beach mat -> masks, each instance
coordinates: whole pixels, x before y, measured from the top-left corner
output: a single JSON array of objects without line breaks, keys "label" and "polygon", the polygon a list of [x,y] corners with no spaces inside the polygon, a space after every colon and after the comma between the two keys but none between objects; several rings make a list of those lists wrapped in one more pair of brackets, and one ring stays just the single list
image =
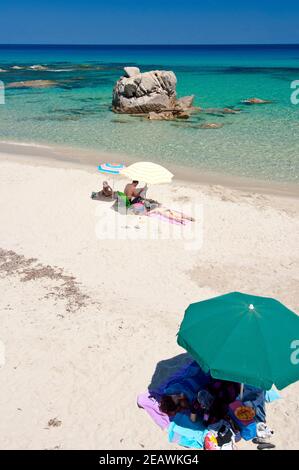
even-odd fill
[{"label": "beach mat", "polygon": [[[199,420],[194,423],[189,419],[189,414],[183,413],[177,413],[174,417],[170,417],[166,414],[161,412],[159,406],[160,400],[163,395],[177,394],[184,393],[187,398],[191,402],[195,399],[199,390],[204,388],[210,378],[209,374],[205,373],[196,362],[191,359],[181,366],[174,372],[173,370],[161,383],[150,386],[148,391],[137,396],[137,403],[139,407],[144,409],[155,423],[163,430],[167,430],[169,442],[174,442],[182,446],[193,448],[202,449],[204,444],[204,438],[208,431]],[[256,410],[256,417],[258,421],[265,421],[266,417],[265,410],[265,402],[269,403],[281,398],[275,389],[266,392],[253,386],[245,385],[244,390],[244,402],[249,402]]]},{"label": "beach mat", "polygon": [[187,414],[183,413],[178,413],[173,417],[170,418],[167,414],[161,412],[159,408],[159,403],[162,395],[169,394],[184,393],[190,401],[194,400],[199,389],[203,388],[209,380],[209,375],[204,373],[195,361],[191,360],[182,366],[168,377],[160,384],[152,388],[147,392],[139,395],[137,399],[137,403],[139,407],[144,409],[158,426],[163,430],[167,429],[169,442],[174,442],[185,447],[202,449],[207,429],[199,422],[193,423]]}]

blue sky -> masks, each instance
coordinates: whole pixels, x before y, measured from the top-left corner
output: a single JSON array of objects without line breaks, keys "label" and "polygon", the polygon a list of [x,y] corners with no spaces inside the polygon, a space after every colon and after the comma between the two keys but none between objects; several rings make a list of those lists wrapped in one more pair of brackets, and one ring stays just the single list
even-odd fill
[{"label": "blue sky", "polygon": [[41,0],[12,0],[0,5],[0,43],[106,44],[189,44],[254,43],[299,43],[299,0],[253,0],[249,1],[237,0],[113,0],[106,1],[98,0],[49,0],[45,2]]}]

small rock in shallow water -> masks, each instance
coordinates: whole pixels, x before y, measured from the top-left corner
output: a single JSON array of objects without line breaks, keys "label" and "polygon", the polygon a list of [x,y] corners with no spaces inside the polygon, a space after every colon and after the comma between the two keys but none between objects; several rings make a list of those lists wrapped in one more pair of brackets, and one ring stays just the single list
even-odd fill
[{"label": "small rock in shallow water", "polygon": [[258,98],[253,97],[255,98],[251,98],[243,100],[242,103],[247,104],[268,104],[273,102],[271,100],[267,100]]},{"label": "small rock in shallow water", "polygon": [[224,108],[223,107],[222,112],[225,114],[236,114],[240,113],[241,110],[240,109]]},{"label": "small rock in shallow water", "polygon": [[182,111],[180,112],[174,116],[178,119],[189,119],[190,116],[188,112]]},{"label": "small rock in shallow water", "polygon": [[175,118],[171,112],[166,112],[166,111],[164,112],[157,113],[155,112],[150,112],[148,115],[148,119],[151,120],[171,120]]},{"label": "small rock in shallow water", "polygon": [[110,121],[114,123],[127,124],[133,124],[133,121],[125,120],[117,119],[113,119]]},{"label": "small rock in shallow water", "polygon": [[215,129],[223,127],[223,124],[219,123],[208,123],[204,124],[201,124],[199,127],[203,129]]},{"label": "small rock in shallow water", "polygon": [[228,114],[237,114],[241,111],[239,109],[225,108],[205,108],[207,109],[203,109],[202,111],[207,114],[221,115]]}]

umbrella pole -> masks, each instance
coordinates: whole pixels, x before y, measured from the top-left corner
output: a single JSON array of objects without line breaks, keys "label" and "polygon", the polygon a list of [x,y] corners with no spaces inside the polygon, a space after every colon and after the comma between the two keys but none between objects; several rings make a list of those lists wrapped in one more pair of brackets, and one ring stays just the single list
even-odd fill
[{"label": "umbrella pole", "polygon": [[244,391],[244,383],[241,383],[240,394],[240,401],[243,401]]}]

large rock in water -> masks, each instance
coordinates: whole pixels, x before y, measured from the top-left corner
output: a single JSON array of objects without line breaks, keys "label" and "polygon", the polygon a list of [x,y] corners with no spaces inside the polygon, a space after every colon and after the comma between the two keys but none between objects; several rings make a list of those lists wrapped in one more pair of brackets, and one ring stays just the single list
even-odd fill
[{"label": "large rock in water", "polygon": [[175,108],[176,102],[176,75],[171,71],[151,71],[143,73],[136,67],[125,67],[125,76],[121,77],[116,83],[113,92],[112,106],[114,111],[120,113],[147,114],[151,112],[158,113]]}]

